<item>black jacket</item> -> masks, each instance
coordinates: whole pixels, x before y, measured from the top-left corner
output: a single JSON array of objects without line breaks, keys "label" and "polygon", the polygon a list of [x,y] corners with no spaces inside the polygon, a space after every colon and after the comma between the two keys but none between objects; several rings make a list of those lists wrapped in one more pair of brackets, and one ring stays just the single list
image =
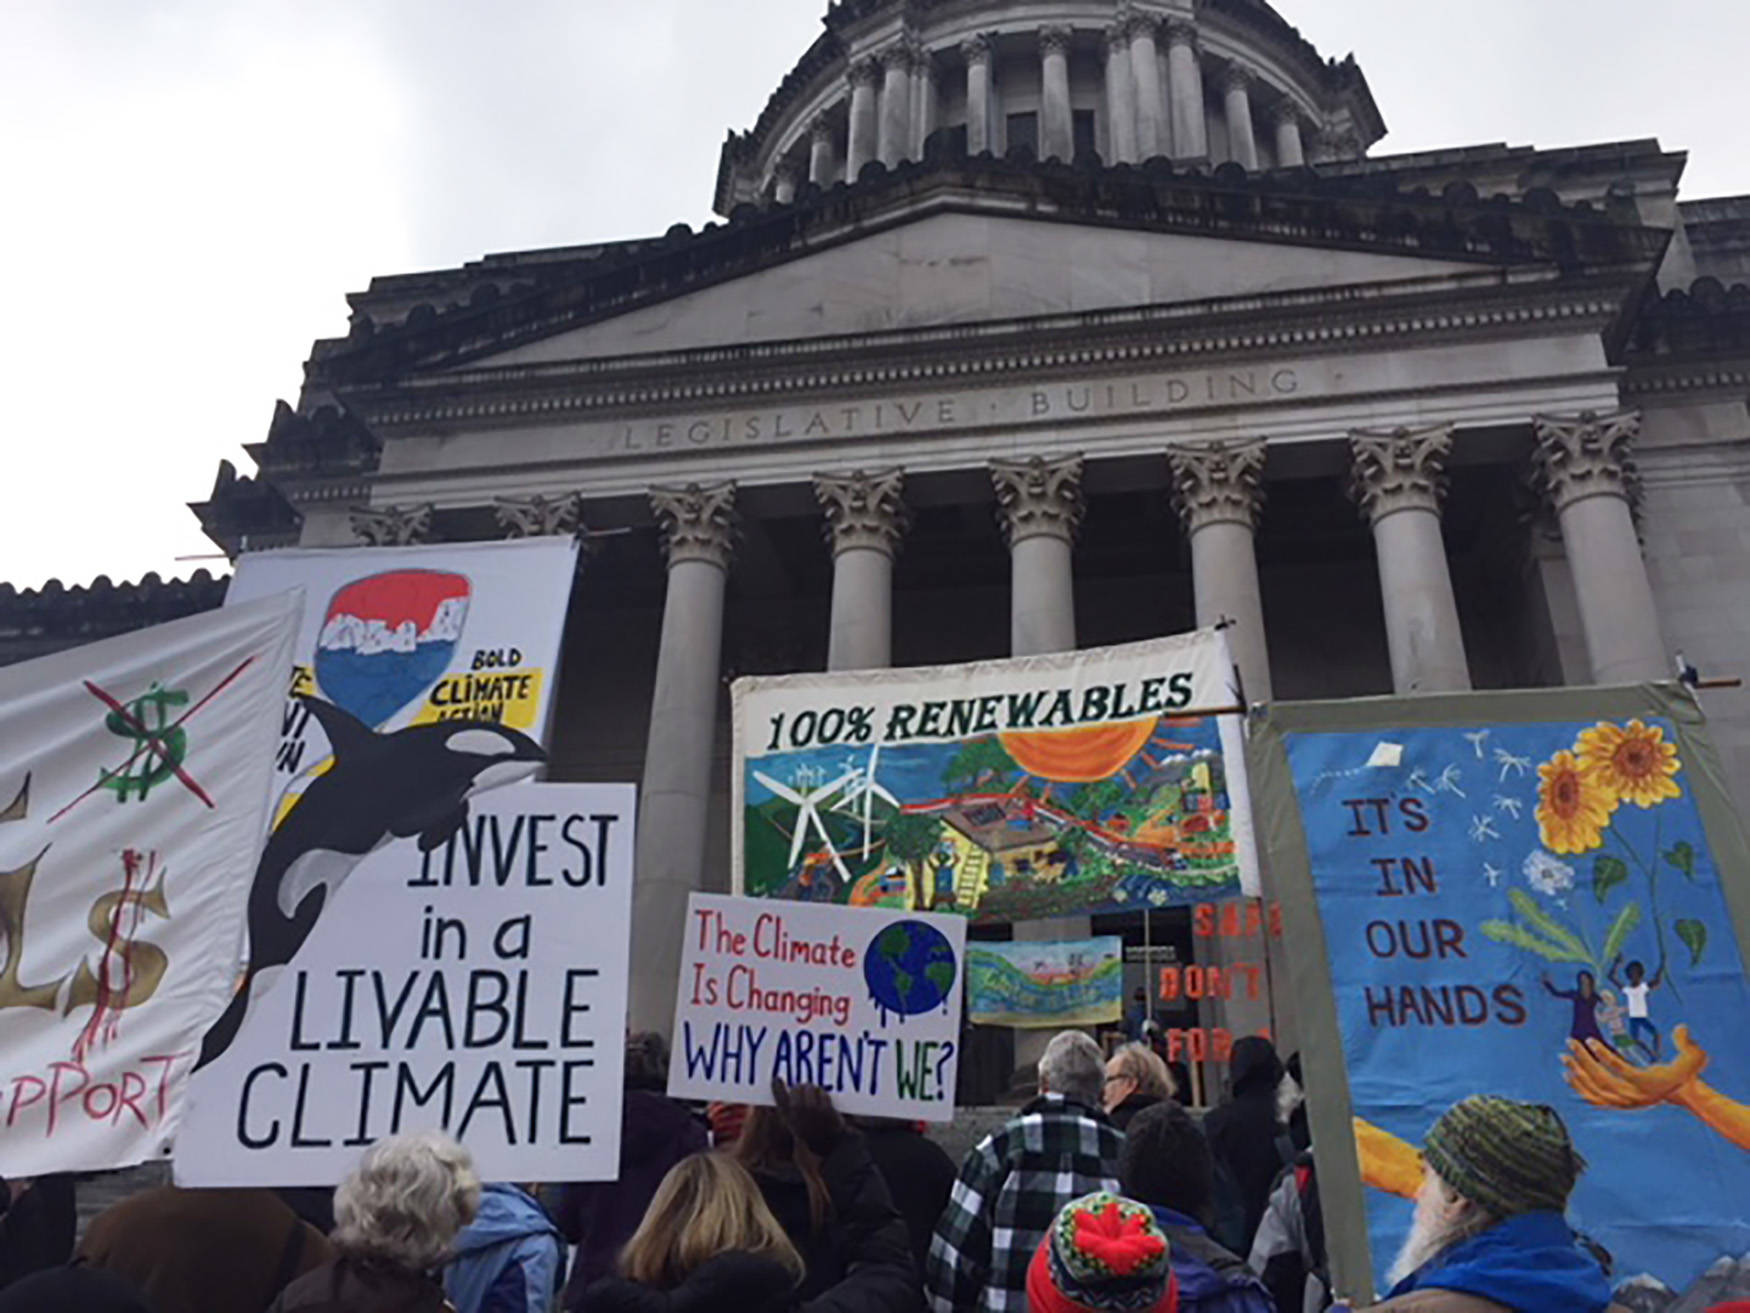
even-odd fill
[{"label": "black jacket", "polygon": [[131,1285],[115,1274],[88,1267],[74,1266],[41,1270],[0,1290],[0,1313],[154,1313],[153,1305]]},{"label": "black jacket", "polygon": [[70,1173],[38,1177],[16,1201],[8,1204],[11,1195],[5,1180],[0,1181],[0,1285],[6,1287],[33,1272],[65,1265],[73,1255],[76,1232],[75,1178]]},{"label": "black jacket", "polygon": [[805,1260],[806,1274],[799,1294],[808,1313],[915,1313],[921,1302],[921,1282],[906,1229],[862,1135],[848,1130],[822,1162],[822,1171],[832,1202],[832,1216],[818,1232],[813,1228],[807,1191],[798,1173],[755,1174],[767,1203]]},{"label": "black jacket", "polygon": [[1243,1207],[1244,1231],[1234,1249],[1248,1254],[1278,1174],[1292,1156],[1283,1154],[1286,1131],[1277,1118],[1276,1092],[1285,1070],[1270,1041],[1250,1036],[1235,1044],[1231,1062],[1232,1098],[1206,1116],[1204,1129],[1217,1163],[1231,1178]]},{"label": "black jacket", "polygon": [[957,1166],[938,1143],[919,1132],[913,1124],[900,1122],[864,1123],[863,1127],[868,1150],[908,1231],[918,1270],[922,1272],[936,1224],[946,1209],[957,1174]]},{"label": "black jacket", "polygon": [[800,1300],[791,1273],[769,1259],[745,1253],[727,1253],[707,1261],[674,1290],[663,1291],[614,1276],[593,1283],[575,1305],[583,1313],[792,1313]]},{"label": "black jacket", "polygon": [[1140,1112],[1161,1102],[1156,1096],[1139,1093],[1133,1093],[1128,1096],[1115,1108],[1106,1114],[1109,1121],[1120,1131],[1127,1131],[1130,1122]]}]

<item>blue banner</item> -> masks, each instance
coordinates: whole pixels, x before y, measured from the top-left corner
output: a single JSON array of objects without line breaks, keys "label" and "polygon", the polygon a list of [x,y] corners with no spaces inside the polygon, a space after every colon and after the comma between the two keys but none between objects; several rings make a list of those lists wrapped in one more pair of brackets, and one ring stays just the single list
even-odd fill
[{"label": "blue banner", "polygon": [[1750,994],[1714,860],[1669,723],[1654,719],[1481,725],[1465,727],[1285,735],[1327,945],[1355,1117],[1369,1188],[1369,1234],[1378,1273],[1389,1267],[1412,1220],[1404,1172],[1368,1171],[1370,1151],[1395,1139],[1417,1146],[1443,1109],[1471,1093],[1494,1093],[1556,1107],[1590,1165],[1571,1202],[1573,1223],[1614,1255],[1618,1279],[1647,1271],[1680,1290],[1718,1257],[1750,1250]]}]

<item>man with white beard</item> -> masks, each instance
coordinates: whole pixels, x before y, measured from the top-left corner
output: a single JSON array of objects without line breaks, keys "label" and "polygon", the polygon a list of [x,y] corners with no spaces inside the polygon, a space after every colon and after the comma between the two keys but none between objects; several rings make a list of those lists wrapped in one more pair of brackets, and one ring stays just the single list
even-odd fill
[{"label": "man with white beard", "polygon": [[1564,1216],[1568,1199],[1585,1165],[1554,1109],[1490,1096],[1473,1096],[1449,1108],[1429,1132],[1423,1150],[1425,1173],[1412,1228],[1391,1271],[1392,1291],[1375,1310],[1407,1313],[1603,1313],[1612,1300],[1607,1280],[1597,1261],[1580,1247]]}]

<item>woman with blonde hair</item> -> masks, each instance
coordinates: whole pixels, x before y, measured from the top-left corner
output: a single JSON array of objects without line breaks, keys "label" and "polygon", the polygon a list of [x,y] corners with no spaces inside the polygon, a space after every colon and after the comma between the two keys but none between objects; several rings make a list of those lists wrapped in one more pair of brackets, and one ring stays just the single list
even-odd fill
[{"label": "woman with blonde hair", "polygon": [[1125,1130],[1133,1117],[1143,1109],[1165,1102],[1175,1096],[1175,1083],[1164,1061],[1147,1045],[1139,1042],[1123,1045],[1107,1062],[1103,1102],[1108,1119],[1120,1130]]},{"label": "woman with blonde hair", "polygon": [[732,1158],[723,1153],[699,1153],[683,1160],[668,1172],[618,1261],[619,1275],[598,1281],[587,1289],[579,1306],[585,1313],[625,1313],[684,1308],[719,1308],[756,1313],[782,1313],[794,1307],[804,1270],[802,1259],[766,1205],[751,1175]]},{"label": "woman with blonde hair", "polygon": [[595,1283],[584,1294],[578,1313],[678,1313],[719,1309],[743,1313],[909,1313],[920,1307],[921,1289],[905,1228],[859,1134],[847,1127],[823,1090],[774,1084],[778,1109],[756,1108],[734,1154],[697,1154],[671,1169],[619,1260],[619,1276]]},{"label": "woman with blonde hair", "polygon": [[389,1137],[371,1146],[335,1193],[336,1228],[330,1239],[339,1259],[307,1274],[287,1287],[268,1313],[441,1313],[451,1307],[434,1275],[444,1264],[456,1235],[473,1220],[480,1205],[481,1185],[467,1150],[447,1134],[435,1131]]}]

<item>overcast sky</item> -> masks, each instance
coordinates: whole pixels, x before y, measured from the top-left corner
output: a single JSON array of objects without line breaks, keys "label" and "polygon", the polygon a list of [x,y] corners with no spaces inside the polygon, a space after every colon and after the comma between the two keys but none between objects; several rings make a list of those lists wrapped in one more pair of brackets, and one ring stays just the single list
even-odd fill
[{"label": "overcast sky", "polygon": [[[311,340],[345,332],[345,295],[378,274],[452,265],[489,252],[658,233],[676,221],[705,222],[725,130],[750,126],[771,91],[819,30],[821,0],[0,0],[0,249],[7,263],[0,345],[0,578],[21,586],[223,567],[175,558],[214,551],[182,503],[205,498],[221,457],[251,468],[239,446],[263,439],[276,397],[295,398]],[[1392,132],[1374,153],[1500,141],[1550,146],[1651,136],[1691,153],[1686,198],[1750,193],[1743,73],[1750,9],[1745,0],[1671,0],[1652,15],[1640,0],[1276,0],[1325,55],[1358,54]]]}]

